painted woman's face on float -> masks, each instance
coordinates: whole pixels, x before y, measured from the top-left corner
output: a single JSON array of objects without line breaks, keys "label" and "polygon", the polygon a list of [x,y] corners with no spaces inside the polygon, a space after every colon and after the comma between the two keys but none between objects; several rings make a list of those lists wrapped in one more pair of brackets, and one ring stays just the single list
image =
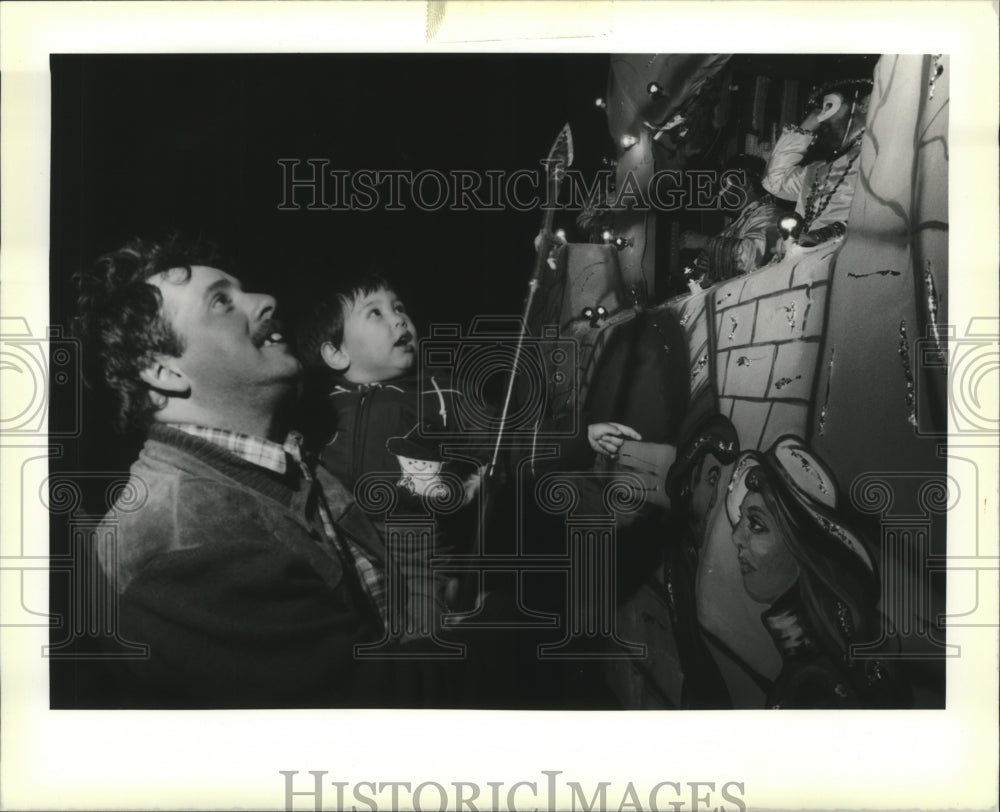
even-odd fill
[{"label": "painted woman's face on float", "polygon": [[799,568],[783,537],[783,527],[767,506],[761,494],[754,491],[748,491],[741,505],[740,518],[733,532],[733,541],[737,549],[737,555],[745,589],[751,597],[762,603],[771,604],[794,585],[799,576]]}]

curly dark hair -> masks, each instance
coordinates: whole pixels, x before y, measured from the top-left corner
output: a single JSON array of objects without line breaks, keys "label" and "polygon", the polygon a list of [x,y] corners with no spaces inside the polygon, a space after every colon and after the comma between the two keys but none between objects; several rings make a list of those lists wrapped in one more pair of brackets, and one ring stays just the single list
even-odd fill
[{"label": "curly dark hair", "polygon": [[352,304],[362,297],[380,290],[396,291],[393,285],[377,272],[371,271],[348,279],[323,298],[300,319],[296,332],[296,353],[305,370],[325,371],[325,365],[320,350],[327,341],[338,348],[343,342],[345,318]]},{"label": "curly dark hair", "polygon": [[74,275],[78,293],[75,333],[81,339],[84,355],[84,378],[89,386],[107,388],[115,404],[114,426],[118,431],[143,430],[151,423],[158,407],[151,397],[151,389],[139,376],[158,353],[177,357],[185,351],[184,342],[162,313],[162,297],[158,289],[147,282],[153,275],[176,268],[190,270],[194,264],[218,267],[219,256],[214,244],[189,241],[176,233],[161,242],[133,238],[120,248],[100,257],[93,266]]},{"label": "curly dark hair", "polygon": [[726,160],[722,169],[723,173],[741,172],[744,182],[752,187],[758,197],[762,197],[766,192],[762,185],[762,181],[767,173],[767,164],[760,156],[749,154],[737,154]]},{"label": "curly dark hair", "polygon": [[812,89],[806,105],[811,108],[820,106],[825,95],[832,93],[840,94],[845,100],[852,100],[859,104],[865,103],[872,93],[874,82],[870,77],[860,78],[836,79],[816,86]]}]

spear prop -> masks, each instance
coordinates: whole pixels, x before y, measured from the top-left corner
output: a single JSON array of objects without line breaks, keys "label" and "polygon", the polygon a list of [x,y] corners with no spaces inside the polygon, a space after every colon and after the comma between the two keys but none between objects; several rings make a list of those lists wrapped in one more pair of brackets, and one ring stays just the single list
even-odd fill
[{"label": "spear prop", "polygon": [[496,441],[487,475],[492,476],[496,468],[511,402],[529,316],[553,240],[552,228],[559,189],[567,169],[573,162],[573,145],[571,127],[566,123],[560,131],[543,163],[546,169],[547,191],[543,222],[537,247],[534,266],[528,284],[528,290],[513,360],[499,423]]}]

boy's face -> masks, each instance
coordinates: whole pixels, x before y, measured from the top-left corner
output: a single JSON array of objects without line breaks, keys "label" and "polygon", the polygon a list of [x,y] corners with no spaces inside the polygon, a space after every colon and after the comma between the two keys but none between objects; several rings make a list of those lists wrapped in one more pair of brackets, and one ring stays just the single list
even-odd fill
[{"label": "boy's face", "polygon": [[343,340],[340,348],[333,353],[333,363],[327,358],[327,363],[342,373],[347,380],[354,383],[369,383],[392,379],[410,370],[415,362],[416,330],[402,303],[393,291],[384,288],[358,297],[345,315]]}]

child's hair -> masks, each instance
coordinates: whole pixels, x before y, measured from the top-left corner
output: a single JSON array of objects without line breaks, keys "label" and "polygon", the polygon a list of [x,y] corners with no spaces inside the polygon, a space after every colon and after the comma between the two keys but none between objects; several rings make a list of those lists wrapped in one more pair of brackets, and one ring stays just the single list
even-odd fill
[{"label": "child's hair", "polygon": [[299,359],[306,370],[326,368],[321,353],[322,345],[328,342],[339,349],[343,341],[345,319],[351,308],[360,298],[381,290],[395,291],[393,285],[377,272],[367,272],[362,275],[353,278],[336,287],[316,305],[306,312],[300,321],[296,336],[296,346]]}]

